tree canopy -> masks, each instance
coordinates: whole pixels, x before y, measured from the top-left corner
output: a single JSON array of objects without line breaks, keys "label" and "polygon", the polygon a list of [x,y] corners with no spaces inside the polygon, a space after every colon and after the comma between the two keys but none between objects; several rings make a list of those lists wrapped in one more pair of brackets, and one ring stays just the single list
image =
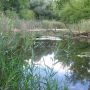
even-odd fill
[{"label": "tree canopy", "polygon": [[56,8],[58,11],[58,15],[59,15],[61,20],[65,22],[74,23],[72,22],[77,22],[83,19],[89,19],[90,17],[90,0],[57,0],[56,3]]},{"label": "tree canopy", "polygon": [[[29,19],[33,18],[38,19],[53,19],[60,20],[67,23],[72,23],[76,22],[75,23],[83,19],[89,19],[90,17],[90,0],[55,0],[54,2],[50,0],[46,1],[48,0],[0,0],[0,12],[2,12],[7,15],[8,15],[8,13],[12,15],[16,15],[12,13],[16,13],[20,18]],[[26,14],[28,15],[25,15]]]},{"label": "tree canopy", "polygon": [[[7,15],[7,13],[13,14],[11,13],[16,12],[20,18],[29,19],[34,18],[33,17],[33,16],[37,19],[43,19],[43,18],[47,19],[51,19],[55,17],[55,16],[52,9],[52,2],[51,1],[47,2],[46,0],[0,0],[0,11],[1,11],[5,14]],[[31,18],[30,17],[31,14]],[[25,15],[26,14],[28,15]]]}]

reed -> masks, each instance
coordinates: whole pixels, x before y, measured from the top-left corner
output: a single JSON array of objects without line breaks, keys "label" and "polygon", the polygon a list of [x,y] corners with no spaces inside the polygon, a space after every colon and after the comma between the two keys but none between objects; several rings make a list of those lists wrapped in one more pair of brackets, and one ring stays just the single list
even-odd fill
[{"label": "reed", "polygon": [[[36,36],[32,34],[25,31],[16,32],[12,31],[14,28],[14,21],[11,19],[7,18],[7,22],[6,19],[3,19],[7,17],[0,17],[0,19],[2,23],[0,23],[0,90],[65,90],[67,89],[63,89],[59,88],[58,81],[53,78],[54,76],[52,72],[48,72],[46,69],[45,72],[47,73],[46,77],[42,77],[39,72],[37,73],[35,73],[38,68],[39,70],[38,66],[37,68],[33,62],[35,55],[34,57],[33,49],[33,45],[35,37]],[[26,62],[27,59],[28,62],[31,57],[32,59],[31,65]]]}]

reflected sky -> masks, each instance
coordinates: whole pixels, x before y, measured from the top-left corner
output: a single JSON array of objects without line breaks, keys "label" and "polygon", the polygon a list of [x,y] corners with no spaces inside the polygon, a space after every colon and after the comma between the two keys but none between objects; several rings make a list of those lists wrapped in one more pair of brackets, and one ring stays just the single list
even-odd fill
[{"label": "reflected sky", "polygon": [[46,67],[53,68],[53,70],[61,74],[62,75],[66,73],[66,71],[69,71],[69,67],[64,67],[61,62],[58,62],[58,60],[54,60],[54,53],[47,55],[42,57],[38,62],[34,62],[41,67],[45,68]]},{"label": "reflected sky", "polygon": [[[61,85],[64,85],[65,82],[68,86],[69,90],[88,90],[88,87],[89,83],[87,83],[87,82],[83,84],[79,82],[78,82],[75,84],[68,82],[66,78],[66,75],[70,75],[71,70],[70,72],[70,66],[65,66],[60,62],[57,61],[59,60],[54,60],[54,53],[50,54],[47,55],[42,57],[39,61],[35,61],[34,63],[36,67],[38,67],[37,71],[36,72],[36,73],[40,73],[41,76],[45,77],[46,75],[45,69],[50,70],[54,69],[53,70],[53,72],[56,72],[55,76],[53,77],[59,81],[57,82]],[[28,63],[31,64],[31,58]]]},{"label": "reflected sky", "polygon": [[[53,71],[55,74],[54,78],[57,80],[58,80],[59,85],[63,85],[62,86],[66,83],[69,88],[69,90],[90,90],[89,88],[90,88],[90,59],[89,54],[90,56],[90,44],[86,42],[74,41],[70,40],[70,41],[67,40],[63,41],[65,40],[58,41],[60,42],[49,40],[45,40],[43,41],[42,40],[34,42],[34,43],[33,47],[34,63],[37,68],[36,73],[40,73],[41,76],[45,77],[47,73]],[[31,58],[29,61],[27,60],[28,63],[31,64]]]}]

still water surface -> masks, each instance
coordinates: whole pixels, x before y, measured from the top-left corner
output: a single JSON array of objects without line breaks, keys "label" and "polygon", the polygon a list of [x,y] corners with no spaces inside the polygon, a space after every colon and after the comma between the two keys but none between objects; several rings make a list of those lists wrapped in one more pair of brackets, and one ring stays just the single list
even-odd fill
[{"label": "still water surface", "polygon": [[38,67],[37,74],[38,72],[43,76],[45,76],[46,72],[44,71],[45,67],[48,71],[49,69],[52,70],[53,68],[53,72],[55,72],[56,73],[54,77],[54,78],[58,80],[59,85],[64,85],[66,83],[69,89],[70,90],[90,90],[90,56],[89,58],[90,54],[90,44],[86,42],[75,41],[69,40],[71,41],[67,40],[69,41],[64,40],[60,41],[46,40],[39,40],[41,41],[37,40],[39,41],[34,42],[33,50],[34,58],[34,62]]}]

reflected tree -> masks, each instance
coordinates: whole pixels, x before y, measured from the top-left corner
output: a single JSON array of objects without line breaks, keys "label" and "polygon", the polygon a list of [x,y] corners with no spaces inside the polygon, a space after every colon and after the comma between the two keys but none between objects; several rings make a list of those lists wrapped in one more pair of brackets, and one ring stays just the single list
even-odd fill
[{"label": "reflected tree", "polygon": [[85,56],[85,52],[90,52],[90,43],[82,41],[77,40],[67,39],[68,40],[63,40],[57,44],[57,47],[59,47],[55,49],[57,49],[55,53],[56,54],[55,57],[57,59],[65,65],[70,66],[71,73],[69,77],[68,78],[70,81],[71,82],[75,83],[79,81],[83,82],[85,81],[89,81],[90,79],[90,57],[86,55]]},{"label": "reflected tree", "polygon": [[39,41],[35,41],[33,46],[34,54],[34,60],[37,60],[35,61],[42,59],[40,58],[49,54],[52,54],[54,51],[55,46],[56,42],[57,41],[47,40],[42,40],[44,41],[40,40],[41,41],[37,40]]}]

